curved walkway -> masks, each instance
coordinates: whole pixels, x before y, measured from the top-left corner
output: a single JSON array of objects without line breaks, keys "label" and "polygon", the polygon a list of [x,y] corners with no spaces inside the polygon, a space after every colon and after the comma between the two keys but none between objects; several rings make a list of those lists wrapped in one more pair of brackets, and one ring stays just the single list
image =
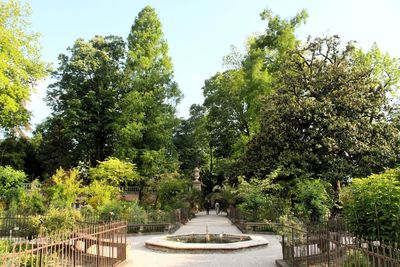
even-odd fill
[{"label": "curved walkway", "polygon": [[[263,247],[226,253],[192,254],[183,252],[175,253],[170,253],[151,250],[145,247],[145,241],[154,237],[163,235],[144,235],[140,236],[132,236],[128,237],[129,250],[127,261],[120,266],[126,267],[130,266],[135,267],[184,267],[188,266],[193,267],[212,266],[225,267],[244,267],[249,266],[254,267],[258,266],[269,267],[275,266],[275,260],[282,258],[281,246],[279,242],[279,237],[275,235],[265,235],[269,242],[268,247]],[[214,211],[210,211],[210,215],[207,215],[203,212],[196,214],[196,217],[180,228],[175,234],[205,233],[207,227],[210,234],[228,233],[239,234],[241,233],[229,220],[224,214],[216,215]]]}]

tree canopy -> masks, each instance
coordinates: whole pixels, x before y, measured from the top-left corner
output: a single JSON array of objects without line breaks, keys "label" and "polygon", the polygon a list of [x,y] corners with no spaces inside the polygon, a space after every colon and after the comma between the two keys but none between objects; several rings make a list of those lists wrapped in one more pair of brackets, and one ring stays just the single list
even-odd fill
[{"label": "tree canopy", "polygon": [[40,52],[38,40],[38,34],[29,32],[29,19],[30,11],[28,5],[21,5],[16,1],[0,1],[0,130],[4,130],[7,134],[13,134],[19,129],[26,127],[29,122],[30,114],[25,105],[29,100],[34,85],[46,76],[46,65],[40,59]]},{"label": "tree canopy", "polygon": [[[128,48],[125,73],[127,79],[123,98],[121,102],[121,115],[118,121],[118,142],[115,155],[121,158],[129,159],[136,163],[141,174],[147,176],[159,175],[161,171],[175,169],[177,165],[172,138],[174,128],[178,123],[175,113],[175,107],[181,97],[181,93],[177,85],[173,80],[173,69],[171,60],[168,54],[168,46],[163,36],[161,23],[154,9],[147,6],[137,16],[128,37]],[[159,170],[152,162],[161,164]]]},{"label": "tree canopy", "polygon": [[50,133],[56,127],[55,123],[60,123],[63,133],[69,144],[67,149],[73,156],[73,162],[83,161],[93,166],[99,160],[103,160],[112,154],[115,137],[116,120],[120,112],[119,103],[124,79],[123,70],[123,62],[125,55],[125,44],[122,38],[114,36],[97,36],[87,42],[79,38],[69,50],[69,55],[61,54],[59,57],[60,65],[53,75],[56,82],[49,86],[47,100],[53,111],[53,118],[49,119],[49,135],[44,134],[43,138],[52,137]]},{"label": "tree canopy", "polygon": [[342,48],[338,36],[309,39],[305,44],[289,52],[288,57],[274,76],[274,92],[264,100],[260,133],[253,139],[247,153],[247,163],[255,167],[248,174],[262,177],[281,165],[289,178],[307,176],[335,181],[348,177],[361,176],[380,171],[386,166],[391,166],[397,162],[398,129],[390,122],[389,115],[392,110],[388,96],[398,85],[399,74],[398,63],[374,47],[366,54],[349,43]]}]

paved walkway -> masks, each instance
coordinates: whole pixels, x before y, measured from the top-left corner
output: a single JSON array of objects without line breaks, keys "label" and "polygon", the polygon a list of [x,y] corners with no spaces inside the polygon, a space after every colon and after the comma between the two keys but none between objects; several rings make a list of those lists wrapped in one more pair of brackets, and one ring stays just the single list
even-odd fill
[{"label": "paved walkway", "polygon": [[[170,253],[151,250],[145,247],[145,241],[153,237],[162,235],[143,235],[141,236],[132,236],[128,237],[129,249],[127,261],[121,266],[126,267],[130,266],[135,267],[200,267],[204,266],[231,267],[255,267],[260,266],[267,267],[271,267],[275,266],[275,259],[282,259],[281,247],[278,236],[274,235],[262,235],[269,240],[269,245],[266,247],[262,247],[226,253],[192,254],[183,252],[175,253]],[[241,233],[229,220],[224,214],[216,215],[212,209],[209,216],[204,213],[196,214],[196,218],[193,219],[185,225],[180,228],[175,234],[197,233],[205,233],[207,225],[209,234],[216,233],[233,233],[237,234]]]},{"label": "paved walkway", "polygon": [[195,215],[197,216],[191,220],[185,225],[179,228],[175,233],[176,235],[183,234],[188,234],[192,233],[199,234],[206,234],[206,228],[208,228],[208,233],[211,234],[229,233],[232,234],[241,234],[241,231],[234,225],[231,222],[226,216],[226,213],[221,213],[218,215],[215,214],[214,210],[211,210],[208,216],[205,212],[201,212]]}]

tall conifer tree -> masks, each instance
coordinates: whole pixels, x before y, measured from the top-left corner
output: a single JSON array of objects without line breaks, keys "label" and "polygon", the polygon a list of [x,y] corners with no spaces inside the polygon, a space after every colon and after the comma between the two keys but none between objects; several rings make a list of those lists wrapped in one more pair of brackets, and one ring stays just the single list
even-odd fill
[{"label": "tall conifer tree", "polygon": [[136,163],[142,175],[150,177],[156,176],[166,171],[172,171],[176,166],[174,158],[174,149],[172,141],[173,130],[178,122],[175,113],[175,107],[180,98],[181,93],[177,85],[173,80],[173,68],[171,60],[168,54],[168,46],[163,36],[162,26],[154,9],[147,6],[137,16],[128,37],[128,51],[126,68],[127,82],[125,96],[121,104],[122,111],[119,123],[119,145],[116,152],[117,156],[130,159]]}]

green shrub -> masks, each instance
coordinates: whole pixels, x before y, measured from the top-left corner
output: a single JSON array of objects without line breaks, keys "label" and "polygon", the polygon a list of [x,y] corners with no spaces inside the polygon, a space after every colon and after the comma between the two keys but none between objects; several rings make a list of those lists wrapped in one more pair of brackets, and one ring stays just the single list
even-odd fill
[{"label": "green shrub", "polygon": [[86,187],[84,191],[86,195],[87,203],[89,205],[95,210],[97,210],[101,209],[106,206],[111,204],[114,201],[118,200],[120,196],[120,193],[119,188],[116,187],[108,184],[107,183],[106,181],[100,181],[96,180],[91,183],[88,187]]},{"label": "green shrub", "polygon": [[12,251],[12,244],[10,240],[0,240],[0,256]]},{"label": "green shrub", "polygon": [[99,212],[101,220],[105,221],[114,220],[123,220],[129,223],[139,224],[148,222],[147,213],[143,208],[139,206],[138,202],[134,201],[129,202],[125,201],[116,201],[103,206]]},{"label": "green shrub", "polygon": [[62,209],[67,208],[71,208],[76,201],[79,195],[82,191],[81,186],[82,181],[79,177],[79,170],[75,168],[68,171],[66,171],[61,168],[56,171],[56,173],[51,178],[51,185],[46,190],[50,201],[50,205],[56,208]]},{"label": "green shrub", "polygon": [[293,192],[293,199],[295,202],[294,209],[296,216],[306,221],[321,221],[328,218],[330,210],[333,206],[333,201],[330,195],[331,185],[323,182],[320,180],[299,180],[296,184],[295,188]]},{"label": "green shrub", "polygon": [[266,219],[266,215],[270,208],[270,200],[268,196],[264,192],[265,187],[263,185],[264,181],[262,181],[255,179],[250,182],[245,181],[242,177],[239,177],[239,183],[238,188],[234,191],[238,197],[238,208],[240,209],[245,220],[249,222],[259,222]]},{"label": "green shrub", "polygon": [[186,207],[190,204],[188,204],[187,190],[189,186],[187,181],[183,179],[178,178],[172,175],[171,176],[167,176],[161,179],[158,184],[158,188],[157,193],[158,199],[161,209],[168,210],[172,210],[178,208]]},{"label": "green shrub", "polygon": [[73,209],[60,209],[51,207],[44,216],[40,217],[39,218],[40,227],[41,233],[51,234],[53,233],[60,232],[65,233],[71,231],[75,228],[77,221],[81,220],[82,218],[79,210]]},{"label": "green shrub", "polygon": [[118,187],[118,186],[127,185],[133,183],[138,182],[140,177],[136,171],[136,166],[131,163],[122,161],[116,158],[111,157],[101,162],[100,161],[98,166],[94,168],[89,168],[89,175],[92,180],[96,180],[105,182],[110,185]]},{"label": "green shrub", "polygon": [[0,166],[0,189],[1,193],[2,193],[11,188],[21,187],[27,180],[27,178],[26,174],[22,171],[20,171],[16,170],[9,166]]},{"label": "green shrub", "polygon": [[42,193],[40,189],[37,187],[33,186],[28,192],[24,192],[24,194],[22,194],[18,204],[18,210],[22,212],[24,214],[44,214],[47,208],[46,209],[45,202],[45,198]]},{"label": "green shrub", "polygon": [[147,210],[147,214],[148,222],[151,223],[165,223],[170,222],[171,218],[171,212],[160,210]]},{"label": "green shrub", "polygon": [[5,191],[2,196],[5,206],[8,212],[17,213],[21,211],[21,204],[22,200],[26,194],[25,190],[23,188],[17,187],[15,188],[11,188]]},{"label": "green shrub", "polygon": [[343,213],[346,221],[351,231],[358,236],[366,237],[375,240],[386,240],[400,242],[400,183],[398,179],[400,172],[400,168],[388,170],[381,174],[375,174],[363,179],[354,179],[351,185],[343,189],[341,194],[341,198],[343,205]]},{"label": "green shrub", "polygon": [[24,193],[22,188],[23,184],[27,181],[27,177],[25,173],[21,171],[16,170],[9,166],[0,166],[0,199],[4,208],[8,209],[17,210],[20,199],[22,194]]}]

